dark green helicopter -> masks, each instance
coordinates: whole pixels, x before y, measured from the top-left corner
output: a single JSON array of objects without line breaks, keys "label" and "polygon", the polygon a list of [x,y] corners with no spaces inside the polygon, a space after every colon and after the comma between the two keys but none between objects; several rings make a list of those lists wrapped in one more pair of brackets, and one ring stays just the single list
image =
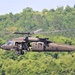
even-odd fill
[{"label": "dark green helicopter", "polygon": [[[46,33],[48,32],[39,32],[39,31],[43,29],[39,29],[33,32],[22,32],[24,33],[20,32],[14,32],[14,34],[25,34],[29,35],[25,37],[21,37],[13,39],[9,41],[5,44],[1,46],[2,49],[7,50],[12,50],[16,51],[19,55],[22,54],[24,54],[24,50],[28,51],[37,52],[48,52],[46,51],[53,52],[70,52],[75,51],[75,46],[65,45],[54,43],[47,38],[39,38],[38,36],[34,37],[28,36],[32,34],[37,34],[38,31],[39,33],[39,34]],[[59,30],[55,31],[50,31],[52,32],[56,32],[67,31],[65,30]]]}]

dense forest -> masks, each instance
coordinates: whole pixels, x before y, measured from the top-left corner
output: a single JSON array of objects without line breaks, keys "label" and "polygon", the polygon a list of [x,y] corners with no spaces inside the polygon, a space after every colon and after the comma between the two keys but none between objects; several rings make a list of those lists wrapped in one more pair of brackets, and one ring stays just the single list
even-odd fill
[{"label": "dense forest", "polygon": [[[40,28],[44,29],[41,31],[44,32],[48,32],[48,34],[36,34],[40,37],[44,37],[48,38],[52,41],[58,43],[64,44],[75,45],[75,27],[75,4],[74,7],[67,6],[64,8],[63,6],[56,9],[49,9],[51,10],[43,9],[40,13],[39,11],[35,11],[31,8],[30,7],[24,8],[22,12],[14,14],[12,12],[8,13],[10,14],[0,15],[0,45],[4,44],[7,40],[10,40],[17,37],[22,36],[27,36],[25,35],[17,35],[11,34],[16,31],[19,32],[29,32],[34,31]],[[5,51],[1,49],[0,50],[0,75],[75,75],[75,66],[74,68],[75,62],[75,57],[71,57],[71,55],[66,52],[59,53],[55,52],[54,53],[50,52],[25,52],[25,54],[20,56],[19,57],[16,53],[9,51]],[[59,32],[54,32],[57,30],[59,30]],[[31,36],[35,36],[37,35],[33,35]],[[74,51],[73,54],[74,55],[75,55]],[[52,33],[49,33],[50,32]]]}]

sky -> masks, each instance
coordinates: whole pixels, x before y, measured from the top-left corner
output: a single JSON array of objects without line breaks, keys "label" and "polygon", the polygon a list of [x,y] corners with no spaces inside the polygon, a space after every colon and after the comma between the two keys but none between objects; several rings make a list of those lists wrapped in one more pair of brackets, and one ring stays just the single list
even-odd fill
[{"label": "sky", "polygon": [[58,7],[64,6],[65,7],[68,5],[72,7],[75,5],[75,0],[0,0],[0,15],[8,14],[8,13],[12,12],[14,14],[22,12],[23,9],[27,7],[31,7],[33,10],[38,11],[42,11],[44,9],[48,9],[49,10],[53,8],[56,9]]}]

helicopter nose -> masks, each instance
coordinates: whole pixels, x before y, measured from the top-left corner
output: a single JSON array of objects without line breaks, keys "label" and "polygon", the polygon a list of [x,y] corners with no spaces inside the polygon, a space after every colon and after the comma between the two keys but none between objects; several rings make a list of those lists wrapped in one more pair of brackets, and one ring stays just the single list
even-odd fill
[{"label": "helicopter nose", "polygon": [[1,47],[0,45],[0,48],[3,48],[3,44]]},{"label": "helicopter nose", "polygon": [[2,48],[1,45],[0,48]]},{"label": "helicopter nose", "polygon": [[3,45],[1,46],[0,47],[2,49],[4,49],[4,45]]}]

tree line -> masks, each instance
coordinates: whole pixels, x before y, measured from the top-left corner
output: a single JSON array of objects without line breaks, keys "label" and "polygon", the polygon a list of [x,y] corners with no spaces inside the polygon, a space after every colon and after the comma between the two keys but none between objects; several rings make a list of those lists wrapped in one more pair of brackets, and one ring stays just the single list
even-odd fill
[{"label": "tree line", "polygon": [[24,8],[22,12],[14,14],[12,12],[8,13],[10,14],[0,15],[0,31],[1,35],[0,36],[1,37],[5,39],[6,38],[12,37],[13,36],[8,34],[8,35],[1,33],[3,32],[12,32],[17,31],[22,32],[29,31],[27,32],[32,31],[33,31],[39,28],[40,28],[44,29],[42,30],[48,32],[56,30],[68,30],[68,31],[56,33],[52,33],[49,35],[59,35],[57,36],[62,35],[68,37],[74,37],[75,35],[74,36],[75,28],[75,5],[74,7],[66,6],[65,9],[62,5],[62,7],[58,7],[55,11],[55,9],[49,9],[51,10],[43,9],[40,13],[39,11],[35,11],[31,8],[30,7]]}]

